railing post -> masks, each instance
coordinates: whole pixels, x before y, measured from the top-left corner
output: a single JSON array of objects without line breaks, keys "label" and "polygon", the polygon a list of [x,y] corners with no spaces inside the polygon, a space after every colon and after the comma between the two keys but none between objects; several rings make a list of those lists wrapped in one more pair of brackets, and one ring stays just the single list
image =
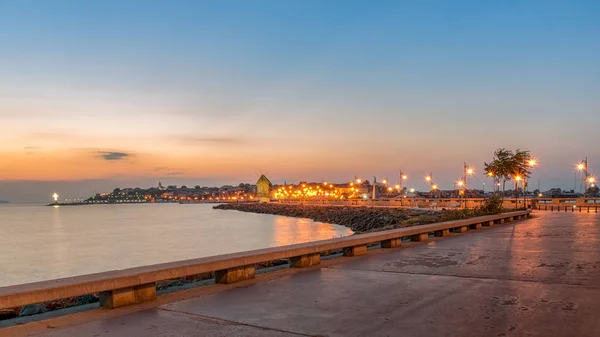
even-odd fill
[{"label": "railing post", "polygon": [[419,234],[413,235],[411,237],[411,241],[421,242],[424,241],[428,240],[428,233],[423,233]]},{"label": "railing post", "polygon": [[148,284],[101,292],[99,298],[101,307],[108,309],[111,309],[152,300],[156,298],[156,287],[155,283]]},{"label": "railing post", "polygon": [[320,253],[314,253],[312,254],[304,255],[290,258],[290,266],[293,268],[302,268],[309,267],[311,266],[320,264]]},{"label": "railing post", "polygon": [[351,257],[356,256],[363,255],[367,253],[367,249],[366,245],[359,245],[357,246],[345,247],[343,250],[343,255],[347,257]]},{"label": "railing post", "polygon": [[468,231],[468,227],[466,226],[462,226],[454,228],[454,232],[463,233]]},{"label": "railing post", "polygon": [[227,269],[215,271],[215,283],[220,284],[229,284],[255,278],[255,265],[247,265],[249,266],[244,266]]},{"label": "railing post", "polygon": [[480,223],[476,223],[478,224],[473,224],[469,225],[469,229],[472,229],[477,230],[482,228],[482,224]]},{"label": "railing post", "polygon": [[442,237],[449,236],[450,232],[450,230],[448,229],[443,229],[434,232],[435,237]]},{"label": "railing post", "polygon": [[384,248],[393,248],[400,247],[401,245],[401,238],[392,238],[394,239],[390,239],[381,241],[381,247]]}]

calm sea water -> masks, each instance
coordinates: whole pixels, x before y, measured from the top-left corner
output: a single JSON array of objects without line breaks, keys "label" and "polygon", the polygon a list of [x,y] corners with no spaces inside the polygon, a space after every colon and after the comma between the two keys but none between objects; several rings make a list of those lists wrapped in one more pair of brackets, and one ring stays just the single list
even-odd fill
[{"label": "calm sea water", "polygon": [[4,286],[167,262],[312,241],[350,235],[353,231],[342,226],[320,223],[309,220],[233,211],[213,210],[210,205],[149,204],[148,205],[101,205],[58,207],[47,207],[39,205],[0,205],[0,287]]}]

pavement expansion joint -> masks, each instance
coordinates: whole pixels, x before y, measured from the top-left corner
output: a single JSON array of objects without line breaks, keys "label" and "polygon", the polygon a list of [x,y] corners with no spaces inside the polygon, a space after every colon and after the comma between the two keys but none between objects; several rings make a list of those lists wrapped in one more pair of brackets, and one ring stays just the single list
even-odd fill
[{"label": "pavement expansion joint", "polygon": [[198,318],[205,321],[227,325],[232,325],[245,326],[265,330],[280,332],[299,336],[312,337],[322,337],[319,335],[312,335],[294,332],[285,330],[266,327],[265,326],[255,325],[234,321],[227,320],[198,314],[161,307],[158,307],[158,309],[170,312],[189,316],[193,317]]},{"label": "pavement expansion joint", "polygon": [[490,277],[480,276],[468,276],[458,275],[444,274],[426,273],[406,272],[387,270],[376,270],[353,268],[341,268],[334,266],[323,267],[325,268],[335,270],[348,270],[369,273],[376,273],[399,274],[411,275],[430,276],[435,276],[466,279],[477,280],[505,281],[513,282],[534,283],[550,285],[568,286],[580,288],[593,290],[600,289],[599,287],[587,286],[582,284],[570,283],[563,283],[559,282],[557,283],[541,281],[531,280],[510,279]]}]

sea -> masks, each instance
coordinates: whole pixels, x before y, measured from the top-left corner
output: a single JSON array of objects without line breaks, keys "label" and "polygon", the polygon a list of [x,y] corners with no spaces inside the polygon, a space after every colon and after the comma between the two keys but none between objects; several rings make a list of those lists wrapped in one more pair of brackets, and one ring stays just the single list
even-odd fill
[{"label": "sea", "polygon": [[216,255],[320,240],[351,235],[353,231],[342,226],[317,222],[311,220],[227,210],[214,210],[210,204],[139,204],[68,206],[50,207],[42,205],[9,204],[0,206],[0,287],[128,268]]}]

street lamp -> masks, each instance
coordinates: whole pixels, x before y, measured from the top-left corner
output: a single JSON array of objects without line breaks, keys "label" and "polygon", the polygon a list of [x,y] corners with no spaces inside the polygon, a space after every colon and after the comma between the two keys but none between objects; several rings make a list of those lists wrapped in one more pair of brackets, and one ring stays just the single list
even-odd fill
[{"label": "street lamp", "polygon": [[493,185],[492,183],[493,191],[491,192],[496,193],[496,185],[495,181],[496,181],[494,172],[491,172],[491,171],[487,173],[488,178],[489,176],[493,181]]},{"label": "street lamp", "polygon": [[[592,176],[589,176],[587,180],[588,183],[590,187],[594,187],[595,186],[596,178]],[[587,185],[586,187],[586,194],[587,192]]]},{"label": "street lamp", "polygon": [[[527,174],[525,175],[524,188],[524,204],[526,210],[527,208],[527,190],[528,186],[527,179]],[[537,159],[535,158],[529,158],[527,165],[532,170],[534,169],[537,164]]]},{"label": "street lamp", "polygon": [[52,196],[52,199],[53,197],[55,203],[59,202],[58,201],[59,195],[56,193],[55,192]]}]

